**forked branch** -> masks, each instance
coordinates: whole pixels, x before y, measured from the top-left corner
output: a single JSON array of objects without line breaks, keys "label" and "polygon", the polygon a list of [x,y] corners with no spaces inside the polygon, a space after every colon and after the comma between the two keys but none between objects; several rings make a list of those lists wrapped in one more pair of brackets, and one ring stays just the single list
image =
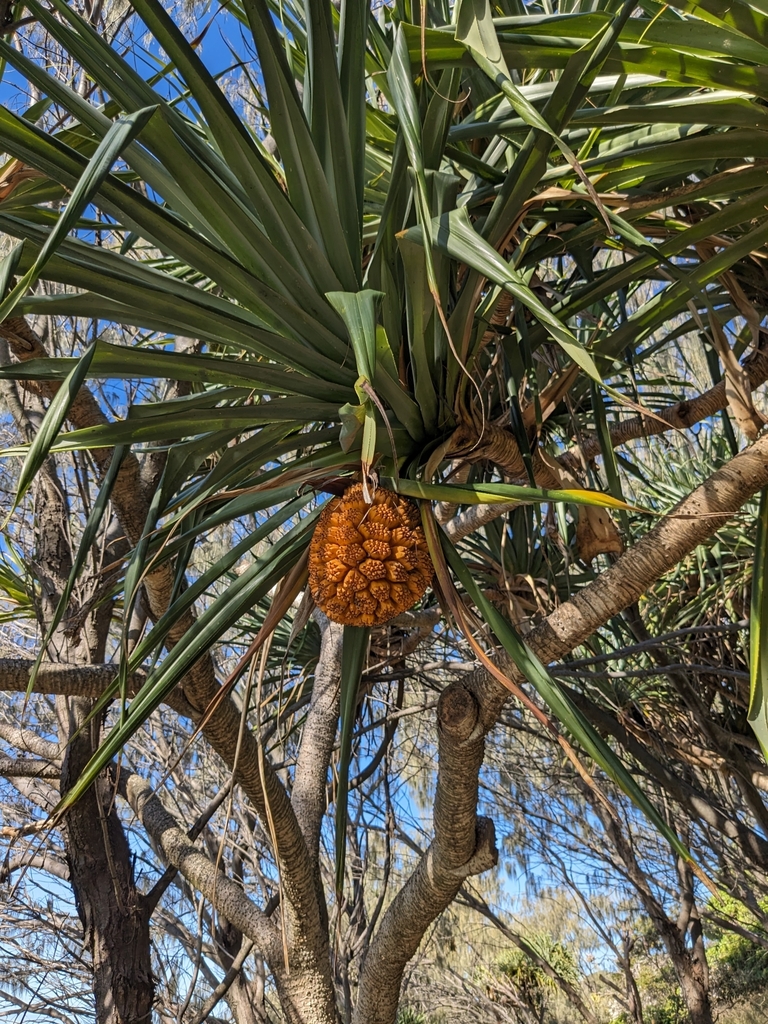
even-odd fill
[{"label": "forked branch", "polygon": [[[453,851],[464,851],[475,843],[480,822],[475,813],[485,737],[497,722],[509,693],[482,667],[444,690],[438,710],[440,756],[435,814],[435,839],[382,919],[361,972],[360,1000],[354,1018],[355,1024],[393,1024],[403,969],[432,922],[458,894],[461,883],[453,884],[458,869]],[[768,433],[708,478],[600,576],[548,616],[526,639],[528,644],[546,665],[563,657],[636,600],[641,594],[729,520],[753,494],[768,484]],[[452,715],[445,712],[452,706],[466,708],[458,734],[453,735],[445,728]],[[526,682],[504,653],[497,655],[497,664],[520,683]],[[491,867],[491,858],[476,871]],[[453,765],[462,764],[462,771],[453,771]]]}]

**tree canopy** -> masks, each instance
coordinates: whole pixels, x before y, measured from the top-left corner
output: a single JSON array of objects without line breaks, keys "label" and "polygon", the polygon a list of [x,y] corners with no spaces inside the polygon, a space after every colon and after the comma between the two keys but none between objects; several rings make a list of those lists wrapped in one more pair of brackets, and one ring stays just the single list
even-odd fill
[{"label": "tree canopy", "polygon": [[[9,796],[7,878],[30,867],[70,882],[82,922],[98,1021],[140,1021],[153,1011],[201,1021],[225,994],[234,1020],[395,1024],[404,977],[428,934],[456,902],[500,921],[477,886],[505,854],[507,823],[517,820],[524,849],[526,806],[551,831],[550,871],[566,833],[577,857],[596,857],[595,834],[662,945],[692,1024],[713,1020],[702,907],[759,950],[768,855],[765,559],[768,539],[768,447],[760,388],[768,378],[766,129],[768,13],[757,0],[540,3],[233,0],[217,10],[139,0],[111,5],[22,0],[7,11],[0,47],[7,101],[0,109],[0,228],[7,238],[0,273],[0,382],[7,405],[0,582],[9,653],[0,663],[0,688],[9,694],[1,768]],[[494,963],[513,1020],[545,1019],[544,978],[591,1024],[599,1019],[559,936],[511,940],[514,951]],[[630,1019],[644,1019],[630,952],[605,925]],[[161,939],[183,949],[186,967],[162,981],[150,939],[162,918]],[[343,581],[350,607],[381,595],[377,616],[344,618],[323,598]],[[343,508],[353,485],[360,508],[343,549],[327,510]],[[753,916],[716,907],[725,891]],[[216,18],[230,55],[213,57]],[[196,910],[174,911],[169,886]]]}]

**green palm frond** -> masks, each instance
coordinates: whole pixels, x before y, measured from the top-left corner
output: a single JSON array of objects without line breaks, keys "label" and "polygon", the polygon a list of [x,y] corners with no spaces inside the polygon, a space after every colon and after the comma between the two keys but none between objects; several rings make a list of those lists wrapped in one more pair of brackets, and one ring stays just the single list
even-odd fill
[{"label": "green palm frond", "polygon": [[[104,333],[79,359],[51,358],[2,369],[2,376],[77,383],[81,378],[188,381],[189,396],[137,403],[123,420],[62,431],[67,402],[58,396],[35,447],[6,449],[5,457],[26,454],[31,472],[48,453],[118,446],[162,446],[168,453],[166,473],[126,576],[129,593],[151,559],[172,559],[180,580],[199,540],[222,525],[262,517],[241,541],[182,590],[129,659],[131,668],[152,661],[147,682],[92,767],[95,772],[178,681],[195,658],[220,640],[298,563],[308,543],[321,498],[372,465],[401,493],[468,506],[506,500],[546,503],[567,526],[580,500],[624,511],[618,462],[606,461],[607,495],[587,473],[582,488],[537,483],[537,451],[555,456],[574,431],[596,431],[608,455],[608,414],[625,402],[661,408],[670,396],[654,384],[654,358],[679,344],[703,347],[709,316],[736,334],[768,312],[765,274],[768,59],[763,15],[747,4],[631,2],[494,5],[482,0],[430,5],[422,26],[416,8],[400,3],[371,10],[366,2],[240,0],[229,7],[257,56],[241,79],[260,117],[256,127],[242,114],[158,0],[133,0],[133,10],[150,35],[158,69],[148,76],[64,2],[26,3],[35,20],[96,88],[85,94],[53,76],[24,50],[0,41],[0,57],[45,97],[43,122],[0,108],[0,144],[8,155],[41,175],[0,200],[0,230],[23,242],[2,267],[4,312],[85,319],[130,328],[130,345]],[[550,574],[541,545],[522,541],[513,556],[491,529],[465,546],[486,564],[543,579]],[[450,473],[492,424],[505,445],[473,459],[467,484],[455,487]],[[173,624],[203,596],[209,603],[183,643],[157,658]],[[249,548],[270,543],[232,586],[217,594],[215,584]],[[176,336],[197,338],[198,353],[172,351]],[[569,385],[545,408],[546,389],[570,373]],[[456,430],[473,435],[459,452]],[[566,587],[590,576],[582,567]]]}]

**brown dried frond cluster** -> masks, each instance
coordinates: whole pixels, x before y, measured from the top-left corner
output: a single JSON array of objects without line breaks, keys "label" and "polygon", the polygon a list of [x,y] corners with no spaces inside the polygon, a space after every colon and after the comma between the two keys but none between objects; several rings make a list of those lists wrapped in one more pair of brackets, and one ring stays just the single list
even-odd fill
[{"label": "brown dried frond cluster", "polygon": [[342,498],[332,499],[319,518],[309,553],[309,585],[315,601],[331,620],[346,625],[371,626],[380,625],[413,606],[425,592],[433,576],[433,568],[420,522],[419,509],[413,501],[384,488],[378,488],[370,505],[364,501],[362,484],[355,484],[347,488]]}]

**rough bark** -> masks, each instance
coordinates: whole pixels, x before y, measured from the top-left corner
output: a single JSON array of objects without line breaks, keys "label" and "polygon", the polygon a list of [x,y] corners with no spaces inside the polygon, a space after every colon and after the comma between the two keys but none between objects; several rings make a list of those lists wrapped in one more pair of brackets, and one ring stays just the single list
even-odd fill
[{"label": "rough bark", "polygon": [[[65,816],[63,826],[68,873],[83,928],[84,944],[90,954],[96,1021],[100,1024],[149,1024],[154,997],[147,908],[135,885],[131,853],[122,827],[102,778]],[[71,569],[68,501],[53,458],[47,459],[36,480],[35,509],[35,568],[41,587],[36,609],[42,630],[47,630]],[[92,702],[79,698],[58,697],[59,739],[64,751],[60,775],[60,793],[65,796],[79,777],[99,742],[99,722],[84,727]],[[102,661],[111,611],[108,602],[105,608],[86,618],[79,638],[70,637],[59,627],[51,637],[49,655],[63,662],[87,663],[93,656]]]},{"label": "rough bark", "polygon": [[11,758],[0,755],[0,776],[8,778],[36,778],[51,781],[58,780],[60,776],[59,768],[54,764],[48,762],[30,758]]},{"label": "rough bark", "polygon": [[705,948],[702,924],[693,888],[693,876],[690,865],[678,858],[678,871],[681,883],[681,909],[677,924],[677,932],[683,939],[687,933],[690,937],[691,943],[690,951],[684,944],[686,975],[685,983],[681,979],[681,987],[691,1018],[692,1024],[712,1024],[713,1016],[709,991],[710,985],[709,970]]},{"label": "rough bark", "polygon": [[353,1024],[391,1024],[395,1020],[404,968],[416,951],[430,923],[454,900],[465,879],[495,866],[498,857],[492,820],[477,815],[479,772],[483,760],[485,735],[475,697],[460,681],[451,685],[442,693],[438,706],[438,773],[434,810],[434,839],[413,873],[389,906],[368,949],[361,970],[357,1004],[353,1014]]},{"label": "rough bark", "polygon": [[130,805],[167,863],[176,867],[195,889],[204,895],[243,935],[252,940],[269,964],[278,989],[281,1007],[290,1024],[337,1024],[338,1020],[332,990],[330,1001],[323,973],[316,968],[316,956],[308,955],[304,963],[293,950],[289,964],[285,965],[283,945],[278,927],[245,894],[242,887],[219,871],[206,855],[197,849],[172,816],[153,793],[149,784],[137,775],[133,774],[120,779],[119,785]]},{"label": "rough bark", "polygon": [[174,867],[201,893],[269,958],[276,959],[282,952],[278,928],[244,893],[242,887],[218,870],[206,855],[200,851],[154,794],[149,783],[136,774],[121,774],[117,782],[120,790],[141,822],[166,863]]},{"label": "rough bark", "polygon": [[[133,859],[123,828],[113,805],[112,794],[104,778],[100,778],[66,815],[64,827],[69,875],[83,928],[85,944],[91,954],[97,1024],[150,1024],[154,998],[149,929],[149,909],[136,888],[133,873]],[[61,791],[64,796],[78,778],[97,745],[98,732],[87,727],[77,736],[72,736],[84,723],[91,701],[59,698],[70,705],[67,710],[72,729],[61,775]]]},{"label": "rough bark", "polygon": [[[228,697],[217,703],[204,728],[204,736],[236,776],[263,822],[268,823],[275,837],[275,856],[281,878],[282,908],[291,971],[290,988],[298,993],[288,1001],[300,1003],[301,979],[305,973],[308,992],[322,982],[325,992],[323,1000],[311,1004],[311,1013],[331,1006],[334,999],[324,906],[319,903],[317,879],[301,829],[286,791],[268,761],[261,760],[257,740],[249,730],[244,731],[238,750],[240,712]],[[112,490],[112,503],[129,543],[135,544],[141,536],[149,510],[149,498],[142,484],[140,464],[131,452],[124,459]],[[220,689],[211,655],[204,656],[191,666],[179,687],[197,722],[214,703]],[[15,357],[22,362],[47,355],[43,344],[24,318],[10,318],[0,324],[0,333],[7,341]],[[144,585],[152,618],[157,619],[166,610],[174,587],[173,565],[161,562],[144,576]],[[80,428],[108,422],[91,392],[85,387],[80,390],[67,415],[74,427]],[[188,610],[168,633],[167,648],[175,646],[195,624],[194,614]],[[24,381],[23,386],[49,399],[58,391],[59,383]],[[103,473],[112,457],[109,449],[94,449],[91,454]],[[318,947],[317,936],[325,934],[325,942]],[[335,1012],[326,1019],[336,1021]]]},{"label": "rough bark", "polygon": [[321,653],[314,675],[311,703],[304,726],[294,777],[291,800],[302,829],[310,856],[316,869],[319,855],[319,843],[322,820],[326,810],[326,782],[336,735],[340,708],[340,680],[343,627],[330,621],[319,609],[315,614],[321,628]]},{"label": "rough bark", "polygon": [[[487,841],[489,826],[485,826],[485,842],[478,842],[476,823],[477,775],[481,762],[484,736],[496,720],[508,693],[483,669],[445,690],[439,711],[441,760],[435,841],[385,915],[363,968],[356,1021],[390,1022],[394,1019],[402,970],[432,920],[453,899],[464,877],[493,863],[492,844]],[[562,656],[628,605],[698,544],[709,537],[753,494],[768,482],[768,437],[763,437],[705,482],[601,576],[553,614],[529,636],[528,642],[546,663]],[[452,836],[452,818],[464,821],[461,847],[472,848],[455,878],[457,850],[443,852],[444,837]],[[472,862],[475,846],[486,855]],[[505,658],[500,660],[509,673],[515,671]],[[448,818],[445,830],[437,824]]]},{"label": "rough bark", "polygon": [[[430,923],[455,897],[464,879],[494,865],[496,858],[493,824],[477,815],[478,777],[483,758],[485,736],[495,723],[508,693],[483,669],[445,689],[438,708],[439,760],[433,842],[383,917],[362,967],[359,1000],[354,1016],[356,1024],[393,1024],[404,966],[416,950]],[[678,518],[669,516],[575,598],[563,605],[527,638],[545,663],[563,656],[638,597],[692,549],[714,533],[755,491],[768,482],[768,438],[764,437],[713,476],[678,507]],[[256,740],[247,732],[238,763],[238,777],[259,812],[264,815],[268,804],[277,840],[276,857],[281,870],[289,946],[290,973],[272,964],[288,1021],[337,1024],[328,962],[308,940],[317,933],[321,915],[315,888],[317,882],[304,834],[282,786],[268,767],[263,788]],[[233,764],[239,720],[234,704],[225,700],[207,724],[205,734],[227,763]],[[202,659],[184,680],[184,694],[199,716],[219,690],[210,659]],[[128,473],[115,489],[115,504],[128,537],[135,540],[145,520],[137,508],[136,489]],[[154,616],[163,612],[171,590],[170,568],[159,567],[146,580],[147,591]],[[194,620],[179,623],[170,641],[176,643]],[[175,857],[189,866],[184,847],[175,844]],[[246,935],[251,934],[233,916],[230,908],[226,914]],[[505,658],[500,661],[508,672],[516,674]],[[198,887],[211,881],[200,875]],[[82,415],[96,415],[92,407]]]},{"label": "rough bark", "polygon": [[[45,695],[59,695],[98,698],[116,678],[118,669],[117,664],[72,664],[47,662],[40,665],[35,682],[35,693]],[[22,692],[26,690],[34,663],[34,659],[16,658],[0,658],[0,689],[12,692]],[[59,747],[41,739],[28,730],[22,735],[21,731],[0,722],[0,736],[16,746],[47,757],[58,757]],[[194,710],[179,691],[174,691],[166,698],[166,703],[184,717],[192,717]],[[127,678],[127,696],[133,698],[145,681],[145,674],[139,670]]]},{"label": "rough bark", "polygon": [[[456,862],[445,864],[440,836],[452,834],[437,829],[437,818],[464,820],[463,846],[485,850],[485,857],[460,866],[463,877],[492,863],[492,842],[477,843],[476,819],[477,777],[481,761],[484,734],[493,726],[508,693],[483,669],[447,689],[439,707],[441,758],[439,813],[436,805],[436,834],[434,843],[386,914],[374,940],[362,971],[360,1000],[355,1016],[355,1021],[391,1022],[394,1018],[402,969],[432,920],[453,899],[461,883],[450,876]],[[674,515],[666,517],[601,576],[553,614],[529,636],[528,642],[546,663],[564,655],[629,604],[697,545],[709,537],[753,494],[768,482],[768,437],[763,437],[706,481],[679,505]],[[452,746],[456,747],[461,770],[456,772]],[[514,674],[515,669],[504,659],[500,659],[506,670]],[[455,698],[448,693],[460,688],[467,692]]]},{"label": "rough bark", "polygon": [[[569,601],[559,607],[525,638],[528,644],[545,664],[551,663],[577,647],[614,616],[635,602],[643,592],[691,551],[717,531],[757,491],[768,483],[768,435],[763,436],[698,487],[611,566]],[[384,916],[361,972],[360,997],[353,1021],[357,1024],[393,1024],[403,969],[430,924],[455,896],[441,865],[442,847],[439,840],[438,818],[464,822],[464,847],[473,830],[479,772],[485,735],[496,723],[509,694],[483,667],[447,689],[441,699],[458,686],[464,688],[475,709],[471,714],[468,706],[465,723],[474,722],[462,743],[467,753],[475,752],[459,774],[443,771],[453,759],[443,748],[447,735],[440,729],[439,801],[435,805],[435,840]],[[509,658],[501,654],[496,663],[519,682],[525,682]],[[440,706],[437,720],[442,724]],[[469,803],[474,811],[466,814]]]},{"label": "rough bark", "polygon": [[[60,762],[61,746],[57,743],[43,739],[31,730],[19,728],[7,723],[0,722],[0,737],[19,750],[56,763]],[[11,669],[5,674],[0,666],[0,689],[10,692],[25,692],[32,662],[25,659],[19,659],[24,665],[19,671],[15,668]],[[9,659],[1,664],[13,664],[14,659]]]}]

